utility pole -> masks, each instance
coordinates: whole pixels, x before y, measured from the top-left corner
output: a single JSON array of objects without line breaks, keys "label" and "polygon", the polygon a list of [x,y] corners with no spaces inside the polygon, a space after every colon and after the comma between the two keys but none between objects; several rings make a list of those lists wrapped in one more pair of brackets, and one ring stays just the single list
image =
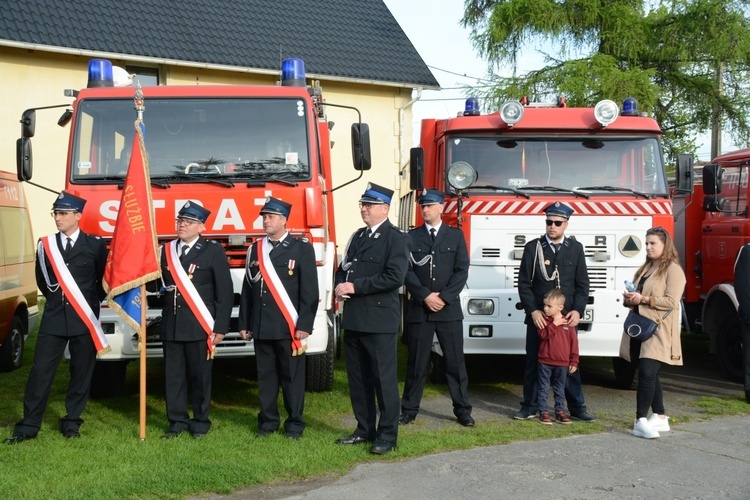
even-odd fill
[{"label": "utility pole", "polygon": [[[713,103],[711,142],[711,156],[709,160],[712,160],[721,154],[722,118],[721,111],[718,102]],[[717,94],[721,95],[723,91],[723,63],[719,63],[715,70],[715,78]]]}]

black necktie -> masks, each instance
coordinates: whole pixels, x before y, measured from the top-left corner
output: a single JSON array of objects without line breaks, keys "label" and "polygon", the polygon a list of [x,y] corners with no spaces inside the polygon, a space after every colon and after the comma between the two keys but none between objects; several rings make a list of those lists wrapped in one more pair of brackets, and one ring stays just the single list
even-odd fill
[{"label": "black necktie", "polygon": [[280,241],[277,241],[269,240],[271,245],[272,245],[272,252],[280,243]]},{"label": "black necktie", "polygon": [[189,249],[188,245],[183,245],[180,257],[180,259],[182,262],[185,258]]},{"label": "black necktie", "polygon": [[365,233],[368,238],[370,238],[372,235],[372,230],[369,228],[368,228]]},{"label": "black necktie", "polygon": [[67,241],[65,249],[65,253],[68,254],[69,254],[72,248],[72,239],[69,237],[67,237]]},{"label": "black necktie", "polygon": [[432,239],[434,241],[436,237],[436,232],[435,228],[430,228],[429,232]]}]

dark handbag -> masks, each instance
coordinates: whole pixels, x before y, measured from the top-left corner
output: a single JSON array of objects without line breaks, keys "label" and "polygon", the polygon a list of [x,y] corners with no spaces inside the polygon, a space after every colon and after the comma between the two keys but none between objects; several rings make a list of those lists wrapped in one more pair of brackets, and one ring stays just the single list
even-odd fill
[{"label": "dark handbag", "polygon": [[651,338],[656,331],[659,325],[671,313],[671,309],[664,315],[662,319],[657,322],[642,316],[633,310],[631,310],[625,320],[624,327],[625,332],[632,338],[643,342]]}]

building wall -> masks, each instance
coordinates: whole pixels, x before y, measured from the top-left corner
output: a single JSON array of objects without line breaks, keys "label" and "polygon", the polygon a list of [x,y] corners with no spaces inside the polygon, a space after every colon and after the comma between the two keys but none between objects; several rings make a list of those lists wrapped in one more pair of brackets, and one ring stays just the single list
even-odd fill
[{"label": "building wall", "polygon": [[[400,109],[410,101],[412,89],[321,80],[324,98],[328,102],[358,107],[363,119],[370,126],[373,167],[357,181],[335,192],[334,214],[340,253],[350,233],[363,224],[358,214],[357,201],[365,189],[368,181],[390,188],[396,192],[390,214],[390,221],[397,222],[399,190],[408,182],[398,174],[411,146],[411,109],[405,109],[402,122]],[[0,121],[0,169],[15,172],[16,141],[20,136],[20,118],[24,109],[72,103],[73,99],[63,95],[64,89],[79,89],[86,86],[88,57],[82,57],[0,47],[0,72],[4,77],[5,110]],[[36,134],[32,140],[34,168],[33,182],[58,192],[64,188],[70,126],[61,129],[56,123],[66,107],[37,111]],[[331,133],[334,188],[358,176],[352,166],[350,143],[350,125],[358,119],[354,111],[329,107],[328,118],[336,123]],[[278,76],[244,73],[234,73],[198,68],[176,67],[160,67],[167,84],[275,84]],[[35,238],[55,232],[55,225],[49,214],[56,195],[36,186],[26,185]],[[113,64],[125,67],[128,61],[113,60]]]}]

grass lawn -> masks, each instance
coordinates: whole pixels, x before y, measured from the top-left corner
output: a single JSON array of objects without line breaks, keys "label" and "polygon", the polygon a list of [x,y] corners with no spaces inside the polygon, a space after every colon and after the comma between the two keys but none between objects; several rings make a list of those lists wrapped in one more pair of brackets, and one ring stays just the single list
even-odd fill
[{"label": "grass lawn", "polygon": [[[213,428],[205,439],[195,440],[187,434],[164,442],[158,438],[167,428],[163,395],[163,374],[161,361],[148,361],[148,438],[142,443],[138,438],[138,362],[129,365],[126,396],[90,401],[85,412],[81,439],[67,441],[57,431],[57,419],[65,414],[64,396],[68,381],[67,362],[62,362],[53,387],[42,430],[37,439],[13,446],[0,445],[0,498],[174,498],[211,493],[227,494],[246,487],[342,474],[357,464],[374,460],[396,461],[435,452],[603,431],[612,423],[605,417],[592,424],[577,423],[567,426],[554,426],[554,433],[546,426],[514,422],[504,414],[480,421],[475,429],[466,429],[458,425],[411,425],[401,429],[398,450],[384,457],[369,454],[367,446],[341,446],[334,443],[337,438],[350,433],[354,428],[343,360],[337,362],[333,392],[307,394],[305,412],[308,427],[301,441],[286,440],[282,433],[256,440],[257,390],[253,360],[224,360],[215,361],[212,408]],[[12,433],[14,423],[22,417],[24,389],[32,361],[35,339],[33,335],[29,340],[22,370],[0,374],[0,437],[4,439]],[[719,400],[705,402],[713,413],[747,413],[747,407]],[[444,386],[427,384],[425,399],[447,390]],[[482,390],[505,390],[503,383],[483,382]],[[405,349],[400,345],[400,379],[403,385]]]}]

